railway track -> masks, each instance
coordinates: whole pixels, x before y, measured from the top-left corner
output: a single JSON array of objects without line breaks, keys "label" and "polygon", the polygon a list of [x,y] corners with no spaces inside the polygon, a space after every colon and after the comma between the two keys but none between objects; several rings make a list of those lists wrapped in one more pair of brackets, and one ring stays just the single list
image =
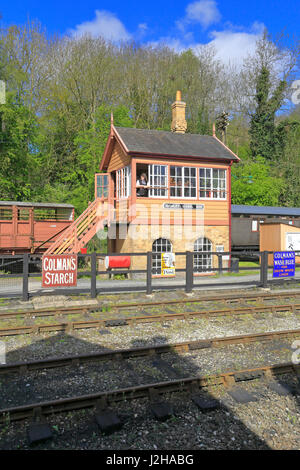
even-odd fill
[{"label": "railway track", "polygon": [[227,345],[240,344],[244,344],[290,338],[296,338],[300,337],[300,329],[287,330],[241,335],[218,337],[194,341],[189,341],[171,344],[154,345],[127,349],[120,349],[96,353],[58,357],[47,359],[22,362],[0,365],[0,375],[16,372],[23,373],[45,369],[70,366],[78,366],[82,364],[94,361],[102,361],[159,355],[171,352],[178,354],[182,354],[197,350],[211,348],[220,348]]},{"label": "railway track", "polygon": [[[118,412],[119,404],[133,400],[145,399],[149,401],[148,408],[157,419],[164,420],[176,413],[176,398],[167,394],[179,392],[187,393],[187,400],[192,400],[191,406],[196,406],[202,411],[208,412],[226,405],[222,398],[215,400],[212,387],[218,387],[220,397],[227,394],[238,402],[243,403],[246,395],[246,401],[257,401],[261,395],[247,391],[242,385],[254,380],[264,380],[263,384],[272,390],[284,387],[300,396],[300,389],[285,382],[276,382],[276,377],[296,374],[300,385],[300,366],[290,362],[276,363],[276,355],[273,359],[274,363],[255,367],[256,359],[251,367],[227,369],[222,365],[223,372],[199,374],[193,369],[187,368],[185,376],[178,375],[174,358],[178,357],[185,361],[193,357],[197,350],[212,348],[221,348],[229,345],[233,345],[275,341],[300,337],[300,329],[223,337],[218,337],[197,341],[188,341],[180,343],[154,345],[143,347],[81,355],[52,358],[44,360],[9,364],[0,366],[1,384],[6,387],[10,383],[10,387],[23,389],[22,384],[34,383],[37,391],[55,377],[55,383],[62,379],[62,390],[54,386],[53,391],[41,396],[31,395],[33,402],[21,404],[23,400],[16,399],[17,406],[11,405],[10,401],[16,401],[8,391],[9,402],[0,411],[0,425],[29,419],[29,425],[27,429],[29,443],[39,442],[45,435],[52,438],[52,431],[46,420],[49,415],[52,423],[56,414],[85,409],[92,409],[96,422],[102,432],[113,432],[124,425],[124,418],[119,418]],[[165,367],[175,374],[165,373],[161,375],[145,376],[137,379],[136,375],[148,362],[158,368]],[[97,371],[100,381],[104,370],[109,370],[110,375],[115,377],[112,382],[104,382],[101,387],[96,378],[95,387],[87,386],[87,373],[92,375]],[[75,377],[75,383],[81,375],[84,379],[82,387],[70,388],[70,397],[59,398],[60,393],[66,396],[64,381],[68,373]],[[51,369],[66,367],[71,367],[68,372],[51,372]],[[79,366],[95,362],[94,366],[79,371]],[[130,383],[124,382],[124,376],[132,371]],[[118,370],[127,371],[122,379],[118,374]],[[109,361],[100,368],[96,361]],[[168,360],[157,358],[165,353]],[[2,381],[6,373],[9,382]],[[130,361],[138,357],[137,363]],[[35,371],[42,371],[36,376]],[[119,365],[115,369],[116,360]],[[101,390],[103,386],[108,389]]]},{"label": "railway track", "polygon": [[[151,314],[140,316],[135,315],[131,316],[107,319],[101,319],[73,321],[44,324],[33,324],[29,326],[25,325],[0,328],[0,336],[6,336],[30,334],[38,334],[52,332],[64,332],[69,333],[75,330],[103,327],[109,327],[133,325],[142,323],[163,322],[177,320],[189,320],[195,318],[199,318],[234,315],[249,315],[260,313],[269,313],[273,314],[286,312],[296,314],[300,313],[300,303],[286,303],[288,304],[270,305],[250,305],[246,307],[239,307],[235,308],[231,307],[220,309],[189,311],[185,311],[181,313],[169,313]],[[81,309],[81,313],[85,314],[85,309]],[[99,311],[99,315],[104,312]]]},{"label": "railway track", "polygon": [[[67,372],[71,373],[84,364],[96,363],[95,367],[87,366],[85,373],[91,374],[99,368],[97,362],[110,361],[121,364],[115,369],[109,370],[110,377],[128,366],[124,379],[119,381],[116,376],[112,381],[104,382],[101,387],[86,386],[71,388],[67,394],[59,388],[52,387],[56,394],[51,392],[32,395],[34,403],[27,399],[25,404],[21,404],[24,400],[12,398],[8,388],[7,397],[11,399],[1,402],[6,405],[0,411],[0,424],[29,419],[29,429],[41,423],[47,424],[45,417],[61,413],[83,409],[91,409],[101,430],[106,432],[99,423],[109,421],[108,428],[118,421],[118,404],[124,401],[144,399],[149,400],[149,406],[154,415],[159,419],[153,410],[157,406],[165,419],[173,413],[172,396],[165,397],[168,393],[186,392],[189,399],[203,412],[223,405],[222,400],[217,404],[210,393],[211,387],[217,386],[229,393],[254,380],[263,380],[265,384],[277,384],[276,376],[296,374],[300,385],[300,365],[284,361],[289,360],[289,356],[283,355],[273,356],[268,365],[264,355],[263,360],[239,361],[239,368],[233,361],[229,371],[224,365],[218,369],[214,367],[205,371],[209,373],[204,375],[202,366],[203,354],[193,355],[198,350],[204,349],[208,350],[206,355],[210,355],[209,348],[220,348],[233,345],[270,342],[278,340],[300,338],[300,329],[234,336],[219,337],[179,343],[155,345],[78,355],[15,363],[0,366],[0,376],[19,373],[22,382],[39,380],[46,370],[59,369],[69,366],[69,370],[47,374],[46,383],[55,376],[55,383],[59,384],[59,376],[64,382]],[[130,315],[130,308],[139,311],[145,308],[161,307],[160,302],[140,304],[113,305],[108,312],[100,307],[87,307],[35,310],[28,312],[7,313],[0,316],[0,320],[22,315],[26,318],[68,315],[75,310],[78,314],[107,313],[114,311],[118,315],[129,311],[129,316],[106,319],[86,320],[26,326],[0,329],[0,336],[5,336],[5,330],[8,334],[41,333],[48,331],[70,331],[78,329],[127,325],[138,323],[163,322],[175,319],[190,319],[200,317],[286,312],[300,313],[300,304],[295,301],[300,297],[300,293],[261,293],[247,294],[241,298],[241,294],[209,296],[181,301],[176,300],[163,303],[167,305],[181,305],[193,308],[181,313],[169,313],[141,315]],[[185,361],[193,357],[201,360],[200,368],[186,368],[184,376],[167,373],[135,379],[135,374],[140,370],[144,363],[161,362],[160,366],[173,361],[173,354],[181,356],[188,352]],[[220,301],[228,303],[228,307],[215,309],[203,309],[197,304],[203,301]],[[132,369],[132,380],[126,381],[125,376],[131,369],[130,359],[142,358],[133,364],[139,364],[138,370]],[[267,304],[269,300],[282,301],[286,299],[291,302],[278,305]],[[9,379],[11,388],[16,388],[17,382],[12,375]],[[240,305],[246,302],[265,302],[266,305]],[[167,353],[167,361],[155,358]],[[258,350],[255,345],[245,352]],[[75,375],[75,382],[82,372],[78,371]],[[105,370],[106,363],[98,370]],[[35,375],[35,371],[41,371],[41,375]],[[223,351],[216,352],[221,358]],[[300,396],[299,386],[295,393]],[[69,398],[58,398],[61,395]],[[41,379],[40,386],[45,382]],[[259,363],[264,365],[254,367]],[[271,342],[270,349],[274,347]],[[197,375],[200,369],[201,375]]]},{"label": "railway track", "polygon": [[0,410],[0,423],[22,420],[36,416],[44,416],[52,414],[94,407],[100,410],[104,410],[109,406],[122,401],[134,400],[144,398],[148,398],[153,402],[161,403],[161,395],[173,392],[190,391],[193,395],[204,388],[215,386],[223,386],[227,389],[233,388],[236,384],[251,380],[264,378],[268,380],[274,379],[276,375],[291,374],[296,374],[299,378],[300,370],[300,366],[292,363],[283,363],[239,370],[205,376],[195,376],[168,381],[151,383],[108,391],[43,402],[34,403],[27,405],[5,408]]},{"label": "railway track", "polygon": [[[150,302],[104,305],[99,305],[99,307],[91,306],[67,307],[36,309],[12,312],[0,312],[0,320],[8,319],[32,317],[38,318],[41,317],[74,315],[78,315],[94,313],[107,313],[107,308],[111,312],[121,312],[127,309],[141,310],[147,308],[158,307],[162,308],[162,303],[149,301]],[[222,302],[232,304],[232,303],[253,302],[285,299],[289,300],[292,298],[296,299],[300,297],[300,291],[286,293],[282,292],[276,293],[254,292],[255,293],[241,292],[232,294],[210,295],[180,300],[175,300],[165,301],[164,299],[163,305],[169,306],[174,305],[184,305],[205,302]]]}]

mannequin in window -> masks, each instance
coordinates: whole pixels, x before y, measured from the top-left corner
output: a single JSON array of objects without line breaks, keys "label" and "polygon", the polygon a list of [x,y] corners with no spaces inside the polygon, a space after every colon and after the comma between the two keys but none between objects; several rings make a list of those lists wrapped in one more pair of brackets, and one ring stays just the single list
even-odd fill
[{"label": "mannequin in window", "polygon": [[147,176],[145,173],[142,173],[136,183],[137,191],[137,196],[142,197],[147,197],[148,195],[148,190],[144,187],[148,187]]}]

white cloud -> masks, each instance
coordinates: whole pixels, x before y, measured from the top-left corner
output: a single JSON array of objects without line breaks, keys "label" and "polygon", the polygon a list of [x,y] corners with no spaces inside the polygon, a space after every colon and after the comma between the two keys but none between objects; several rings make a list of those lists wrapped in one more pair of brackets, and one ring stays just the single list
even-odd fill
[{"label": "white cloud", "polygon": [[224,62],[228,63],[230,61],[236,63],[237,65],[241,64],[244,58],[248,55],[254,53],[257,40],[262,36],[265,26],[259,23],[254,23],[248,32],[228,30],[218,31],[214,31],[210,33],[210,37],[213,38],[210,42],[216,49],[218,58]]},{"label": "white cloud", "polygon": [[146,46],[156,48],[161,46],[165,46],[177,52],[178,53],[180,53],[189,48],[180,40],[182,39],[177,39],[173,37],[167,36],[166,37],[162,37],[155,41],[150,41],[146,43]]},{"label": "white cloud", "polygon": [[93,20],[84,22],[78,25],[73,29],[69,31],[72,36],[76,37],[81,36],[85,34],[89,34],[93,37],[98,37],[100,36],[104,38],[115,42],[122,41],[126,41],[131,39],[131,35],[126,29],[122,22],[112,13],[107,11],[101,10],[103,11],[95,10],[95,17]]},{"label": "white cloud", "polygon": [[186,13],[184,18],[176,23],[179,29],[183,31],[187,25],[193,23],[197,23],[201,25],[205,29],[212,24],[219,22],[221,18],[221,15],[219,11],[215,0],[201,0],[188,4],[186,9]]},{"label": "white cloud", "polygon": [[[217,58],[226,63],[230,62],[239,66],[248,55],[254,53],[257,40],[262,36],[265,26],[261,23],[255,22],[251,27],[246,30],[236,30],[232,27],[221,31],[213,31],[209,33],[210,41],[205,44],[213,45],[216,51]],[[189,35],[185,34],[180,37],[171,37],[169,36],[163,37],[156,41],[148,44],[154,47],[163,44],[179,53],[185,50],[190,49],[195,50],[199,47],[204,45],[204,43],[197,43],[197,41],[191,41]]]},{"label": "white cloud", "polygon": [[138,25],[137,30],[134,35],[135,39],[135,40],[140,41],[149,33],[149,28],[147,24],[148,23],[141,23],[139,24]]},{"label": "white cloud", "polygon": [[147,23],[141,23],[138,25],[138,29],[143,31],[147,31],[148,30],[148,26]]},{"label": "white cloud", "polygon": [[[224,29],[219,31],[215,30],[208,33],[210,41],[207,43],[213,45],[216,50],[218,59],[226,63],[230,62],[241,65],[244,58],[255,51],[256,42],[261,36],[265,27],[262,23],[256,22],[249,28],[235,27],[227,23]],[[215,0],[201,0],[188,4],[185,17],[176,24],[180,30],[179,34],[162,37],[146,44],[155,47],[162,45],[166,45],[177,52],[181,52],[188,49],[196,49],[204,43],[198,43],[194,37],[194,33],[188,31],[187,25],[198,23],[206,28],[210,25],[219,21],[221,17]],[[96,10],[94,20],[83,22],[68,32],[74,37],[89,34],[93,37],[101,36],[106,39],[116,42],[121,41],[127,41],[133,38],[119,19],[112,12],[101,10]],[[135,34],[135,38],[141,39],[150,32],[147,23],[140,23]]]}]

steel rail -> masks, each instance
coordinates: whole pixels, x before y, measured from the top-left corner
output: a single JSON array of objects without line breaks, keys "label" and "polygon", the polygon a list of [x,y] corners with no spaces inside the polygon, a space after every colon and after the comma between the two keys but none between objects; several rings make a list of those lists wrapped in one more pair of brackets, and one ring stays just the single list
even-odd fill
[{"label": "steel rail", "polygon": [[32,418],[35,415],[45,415],[76,410],[81,409],[102,406],[105,402],[107,406],[122,401],[153,397],[153,392],[157,396],[172,392],[184,391],[195,392],[196,389],[221,385],[227,387],[231,387],[237,382],[241,382],[245,380],[259,379],[263,377],[269,379],[276,375],[280,375],[290,373],[300,374],[300,367],[292,363],[279,364],[270,365],[233,371],[206,376],[196,376],[169,381],[147,384],[114,390],[107,391],[44,402],[40,402],[22,406],[0,409],[0,423],[4,423]]},{"label": "steel rail", "polygon": [[[162,305],[162,302],[145,302],[141,303],[121,304],[92,306],[66,307],[55,307],[39,309],[33,309],[24,311],[4,312],[0,312],[0,320],[10,318],[28,316],[32,317],[55,316],[59,316],[72,314],[76,314],[99,313],[108,313],[103,308],[108,308],[111,310],[119,310],[137,308],[135,309],[149,308]],[[259,292],[251,294],[245,292],[241,292],[233,294],[226,294],[206,296],[195,298],[163,301],[163,305],[186,304],[192,303],[216,301],[233,302],[268,300],[279,298],[283,298],[300,297],[300,292],[295,292],[281,293],[263,293]]]},{"label": "steel rail", "polygon": [[250,306],[246,307],[218,309],[197,311],[193,312],[171,313],[164,313],[157,315],[136,316],[128,317],[105,319],[86,320],[63,322],[48,324],[36,324],[29,326],[17,326],[0,328],[0,337],[5,336],[45,333],[56,331],[61,331],[69,333],[75,330],[102,327],[124,326],[142,323],[162,322],[176,320],[188,320],[197,317],[212,317],[217,316],[240,315],[252,314],[268,312],[275,314],[279,312],[283,312],[300,313],[300,304],[295,304],[291,304]]},{"label": "steel rail", "polygon": [[109,351],[105,351],[97,353],[58,357],[27,362],[22,362],[0,365],[0,375],[15,372],[21,372],[21,373],[39,370],[43,369],[70,366],[77,366],[83,363],[118,359],[126,359],[136,357],[146,357],[148,356],[175,352],[181,354],[197,350],[209,348],[221,348],[227,345],[238,344],[247,344],[259,341],[267,341],[291,337],[300,337],[300,329],[286,330],[250,334],[210,338],[206,339],[167,344],[146,346],[127,349],[120,349]]}]

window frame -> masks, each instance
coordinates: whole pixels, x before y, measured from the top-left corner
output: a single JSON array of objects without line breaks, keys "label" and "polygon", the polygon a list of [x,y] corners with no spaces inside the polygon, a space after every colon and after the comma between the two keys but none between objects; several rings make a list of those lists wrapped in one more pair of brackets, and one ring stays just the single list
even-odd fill
[{"label": "window frame", "polygon": [[[209,238],[205,237],[198,237],[194,242],[193,251],[194,249],[193,256],[193,270],[194,274],[201,273],[207,274],[208,273],[213,272],[213,257],[212,253],[213,243]],[[210,246],[208,250],[205,250],[202,248]],[[205,253],[211,253],[209,254],[203,254]]]},{"label": "window frame", "polygon": [[[256,233],[259,232],[259,227],[260,223],[259,219],[255,218],[251,218],[251,231],[252,233]],[[256,229],[254,229],[254,223],[256,223]]]},{"label": "window frame", "polygon": [[[150,187],[148,190],[148,198],[163,199],[168,199],[169,197],[168,193],[169,185],[169,165],[167,164],[158,164],[154,163],[152,164],[148,164],[148,184]],[[151,178],[156,178],[154,177],[165,178],[166,182],[165,186],[153,185],[151,183]],[[154,173],[154,167],[165,167],[166,171],[166,175],[160,175],[162,174],[156,175]],[[160,192],[160,194],[155,195],[154,193],[155,191]],[[165,191],[165,195],[161,195],[162,190],[163,191]],[[151,188],[151,186],[158,186],[158,188]]]},{"label": "window frame", "polygon": [[131,196],[131,166],[129,165],[127,166],[122,168],[116,171],[116,194],[117,200],[125,199]]},{"label": "window frame", "polygon": [[[227,200],[227,168],[203,167],[199,167],[198,182],[198,194],[199,200],[210,200],[214,201],[219,200],[223,200],[223,201]],[[213,187],[214,183],[214,179],[215,179],[213,174],[214,170],[219,171],[217,172],[224,171],[226,175],[222,179],[218,176],[217,181],[218,179],[218,187],[216,188]],[[205,186],[201,188],[200,181],[204,177],[201,177],[201,170],[204,170],[204,174]],[[206,175],[208,169],[210,172],[210,177],[209,179],[210,183],[210,187],[207,187],[206,183],[208,179]],[[225,184],[224,189],[219,186],[219,180],[224,180]],[[201,196],[201,191],[206,193],[209,192],[211,196]],[[226,196],[222,197],[219,196],[222,191]],[[216,190],[218,197],[213,196]]]},{"label": "window frame", "polygon": [[[216,165],[209,162],[203,163],[202,164],[191,162],[187,163],[187,162],[172,160],[168,162],[162,161],[149,162],[149,159],[137,159],[136,164],[147,164],[148,172],[148,188],[145,186],[148,191],[147,199],[159,199],[199,201],[228,201],[228,193],[230,193],[230,183],[229,179],[230,175],[230,169],[229,165]],[[190,175],[185,177],[184,173],[186,169],[189,169],[189,173],[191,173],[191,169],[196,169],[196,196],[181,196],[171,195],[171,189],[175,187],[171,183],[171,168],[180,168],[180,177],[176,176],[184,183],[184,178],[188,178],[190,183],[192,182],[194,177]],[[202,191],[210,192],[210,196],[200,196],[200,176],[204,169],[205,175],[205,180],[209,180],[209,187],[206,186]],[[154,178],[158,176],[157,180],[161,180],[162,177],[165,177],[165,186],[163,186],[159,183],[160,187],[151,189],[152,184],[154,187]],[[161,170],[158,175],[155,167],[165,167],[165,174],[161,176]],[[217,180],[217,187],[213,189],[214,179]],[[175,186],[178,191],[181,186]],[[184,194],[184,185],[181,190]],[[218,197],[212,197],[215,193]],[[211,174],[208,179],[207,173]],[[221,171],[224,176],[220,176]],[[165,195],[161,195],[163,191]],[[224,197],[220,197],[221,193]],[[137,194],[136,198],[140,198]]]},{"label": "window frame", "polygon": [[[169,181],[170,193],[169,198],[172,199],[180,199],[197,200],[198,188],[197,179],[198,181],[198,174],[197,167],[193,166],[186,166],[176,165],[170,164],[170,172]],[[188,178],[190,183],[194,177],[195,181],[195,187],[189,189],[195,189],[195,196],[184,196],[184,188],[185,190],[184,179]],[[179,177],[175,176],[171,176],[171,171],[172,167],[175,168],[180,168],[181,170],[181,176]],[[171,193],[171,189],[174,187],[177,191],[177,189],[181,189],[182,195],[180,196],[172,196]],[[188,177],[184,175],[185,169],[191,170],[195,170],[195,176],[193,176],[189,175]],[[175,186],[171,186],[171,178],[175,178],[175,182],[179,179],[181,180],[181,186],[177,186],[176,183]]]},{"label": "window frame", "polygon": [[104,199],[107,199],[109,195],[109,173],[95,173],[95,199],[99,198],[104,197]]}]

